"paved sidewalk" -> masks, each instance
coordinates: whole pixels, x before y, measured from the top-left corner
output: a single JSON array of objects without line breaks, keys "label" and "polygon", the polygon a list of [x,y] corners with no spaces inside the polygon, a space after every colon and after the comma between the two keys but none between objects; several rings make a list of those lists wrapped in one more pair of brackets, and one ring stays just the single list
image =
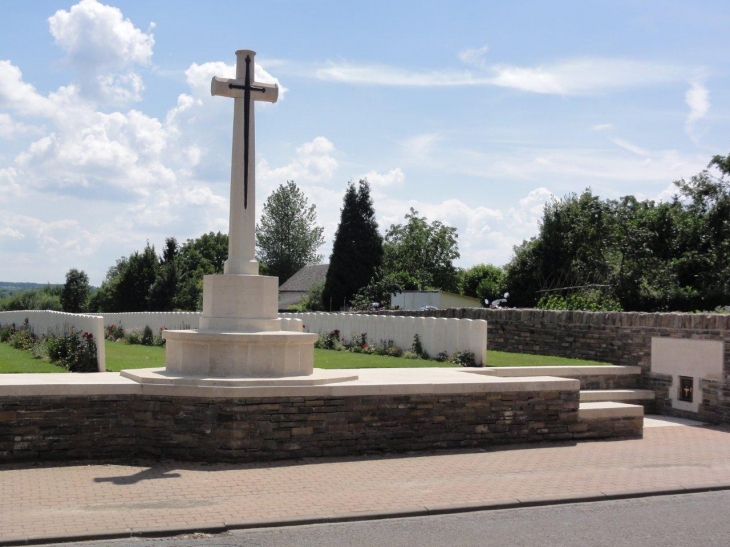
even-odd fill
[{"label": "paved sidewalk", "polygon": [[504,504],[515,506],[592,497],[598,498],[684,489],[730,488],[730,430],[725,428],[695,427],[646,419],[645,439],[637,440],[522,446],[486,451],[466,451],[363,458],[309,460],[270,464],[210,465],[169,462],[146,465],[0,465],[0,544],[136,535],[193,531],[211,531],[311,519],[322,521],[330,519],[434,513]]}]

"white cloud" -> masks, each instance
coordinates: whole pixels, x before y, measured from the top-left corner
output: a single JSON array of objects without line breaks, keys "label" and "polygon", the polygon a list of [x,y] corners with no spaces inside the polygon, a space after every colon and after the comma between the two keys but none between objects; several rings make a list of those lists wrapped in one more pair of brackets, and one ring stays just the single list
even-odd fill
[{"label": "white cloud", "polygon": [[328,182],[339,165],[334,155],[336,147],[326,138],[320,136],[296,148],[295,156],[289,164],[273,169],[266,160],[261,160],[257,167],[257,176],[266,184],[272,188],[291,180],[298,182]]},{"label": "white cloud", "polygon": [[6,60],[0,60],[0,106],[11,109],[21,115],[31,116],[48,117],[57,113],[59,107],[52,100],[39,94],[33,86],[23,81],[21,70]]},{"label": "white cloud", "polygon": [[356,178],[361,179],[367,179],[372,186],[382,188],[389,188],[402,187],[405,182],[405,175],[401,169],[397,167],[386,173],[378,173],[377,171],[373,170]]},{"label": "white cloud", "polygon": [[458,57],[463,63],[480,68],[487,68],[485,57],[488,50],[488,46],[484,46],[480,48],[468,48],[459,52]]},{"label": "white cloud", "polygon": [[592,130],[596,131],[600,131],[609,130],[614,128],[614,125],[609,123],[605,123],[607,124],[598,124],[591,127]]},{"label": "white cloud", "polygon": [[80,69],[93,68],[120,68],[132,64],[149,65],[153,53],[154,39],[152,34],[142,32],[128,19],[124,19],[121,11],[117,8],[101,4],[95,0],[82,0],[68,11],[60,10],[48,19],[50,30],[56,42],[65,52],[69,62]]},{"label": "white cloud", "polygon": [[5,139],[10,140],[15,138],[18,136],[30,133],[37,133],[39,129],[14,120],[10,115],[0,112],[0,139]]},{"label": "white cloud", "polygon": [[8,197],[17,197],[23,194],[23,190],[18,181],[18,171],[11,167],[9,168],[0,168],[0,202],[6,201]]},{"label": "white cloud", "polygon": [[692,82],[690,89],[685,94],[685,102],[690,109],[690,112],[685,123],[685,130],[693,141],[697,142],[696,138],[693,131],[695,122],[705,117],[710,107],[709,91],[701,84],[697,82]]},{"label": "white cloud", "polygon": [[[450,70],[420,72],[387,65],[366,64],[360,65],[347,62],[330,62],[324,67],[315,68],[312,73],[318,79],[361,85],[428,87],[451,86],[496,86],[543,94],[574,95],[592,94],[621,89],[650,86],[682,79],[686,71],[680,67],[626,59],[598,58],[575,58],[551,64],[529,67],[521,67],[504,64],[491,65],[478,73]],[[475,53],[469,53],[465,58],[475,60]]]},{"label": "white cloud", "polygon": [[618,89],[640,87],[669,82],[681,78],[683,71],[677,67],[627,59],[595,58],[577,58],[550,65],[531,67],[517,67],[505,65],[495,67],[495,74],[492,80],[493,84],[532,92],[565,95],[578,95],[596,93]]},{"label": "white cloud", "polygon": [[154,38],[151,32],[146,33],[135,27],[129,19],[124,19],[122,12],[117,8],[99,3],[95,0],[82,0],[67,11],[61,9],[48,19],[50,31],[56,42],[65,53],[65,61],[78,72],[82,94],[114,105],[140,99],[143,86],[141,78],[128,68],[137,65],[146,66],[150,64],[153,52]]},{"label": "white cloud", "polygon": [[610,138],[609,140],[618,146],[635,154],[642,156],[649,156],[650,152],[630,142],[623,139],[617,138]]},{"label": "white cloud", "polygon": [[9,240],[13,239],[17,240],[22,239],[26,236],[23,233],[13,228],[6,227],[1,229],[0,230],[0,243],[4,240]]}]

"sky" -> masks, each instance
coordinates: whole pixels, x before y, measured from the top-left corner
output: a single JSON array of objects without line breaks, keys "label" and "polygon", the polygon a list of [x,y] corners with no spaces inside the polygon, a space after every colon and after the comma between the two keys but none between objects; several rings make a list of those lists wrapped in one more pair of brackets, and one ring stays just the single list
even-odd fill
[{"label": "sky", "polygon": [[97,287],[116,260],[152,243],[160,253],[166,236],[182,242],[210,231],[227,231],[233,100],[210,96],[210,78],[233,76],[236,49],[256,50],[256,79],[281,86],[277,104],[256,103],[257,210],[276,187],[292,179],[315,205],[327,240],[319,252],[328,260],[347,182],[368,178],[380,231],[402,221],[411,207],[430,220],[439,220],[458,229],[461,268],[480,263],[506,264],[519,243],[536,235],[545,202],[587,189],[604,198],[672,199],[674,180],[690,177],[705,168],[713,155],[730,153],[730,61],[727,54],[730,14],[728,1],[406,1],[281,1],[98,1],[0,0],[0,281],[62,283],[69,268],[83,269]]}]

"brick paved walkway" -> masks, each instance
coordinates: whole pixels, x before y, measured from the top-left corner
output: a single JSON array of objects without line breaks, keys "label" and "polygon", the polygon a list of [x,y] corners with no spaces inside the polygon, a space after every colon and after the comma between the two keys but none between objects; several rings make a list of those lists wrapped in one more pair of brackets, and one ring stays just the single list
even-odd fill
[{"label": "brick paved walkway", "polygon": [[511,499],[524,500],[647,489],[730,484],[730,429],[677,426],[646,428],[644,440],[516,447],[491,451],[443,452],[425,455],[316,460],[270,464],[216,465],[166,463],[145,465],[0,465],[0,543],[29,536],[66,536],[167,527],[185,529],[255,520],[286,519],[308,516],[334,516],[348,513],[415,509],[456,504],[472,504]]}]

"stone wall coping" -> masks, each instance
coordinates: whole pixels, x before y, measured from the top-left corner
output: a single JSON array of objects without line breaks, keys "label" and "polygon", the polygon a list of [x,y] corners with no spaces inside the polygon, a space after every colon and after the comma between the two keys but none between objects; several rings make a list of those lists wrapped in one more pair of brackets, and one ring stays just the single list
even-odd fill
[{"label": "stone wall coping", "polygon": [[612,418],[640,417],[644,415],[644,411],[643,406],[616,402],[581,402],[579,408],[579,420],[588,420]]},{"label": "stone wall coping", "polygon": [[536,366],[514,367],[486,367],[478,369],[465,369],[465,371],[477,374],[490,375],[501,377],[523,377],[539,375],[546,376],[559,376],[563,375],[578,376],[611,375],[636,375],[641,374],[641,367],[636,366],[602,365],[600,366]]},{"label": "stone wall coping", "polygon": [[320,386],[228,387],[209,387],[141,384],[123,377],[119,373],[67,374],[60,373],[0,375],[0,397],[35,396],[84,396],[137,394],[142,395],[217,398],[315,397],[330,397],[431,394],[493,393],[539,391],[577,391],[581,388],[579,380],[541,376],[508,379],[464,373],[464,369],[435,367],[429,368],[395,369],[359,369],[348,371],[358,376],[358,380]]},{"label": "stone wall coping", "polygon": [[638,327],[722,331],[730,330],[730,314],[706,313],[659,312],[655,313],[643,312],[605,312],[546,310],[530,308],[508,308],[500,309],[478,308],[449,308],[422,312],[416,311],[398,311],[386,310],[374,313],[381,315],[461,318],[492,320],[517,321],[525,323],[551,323],[622,327],[627,328]]}]

